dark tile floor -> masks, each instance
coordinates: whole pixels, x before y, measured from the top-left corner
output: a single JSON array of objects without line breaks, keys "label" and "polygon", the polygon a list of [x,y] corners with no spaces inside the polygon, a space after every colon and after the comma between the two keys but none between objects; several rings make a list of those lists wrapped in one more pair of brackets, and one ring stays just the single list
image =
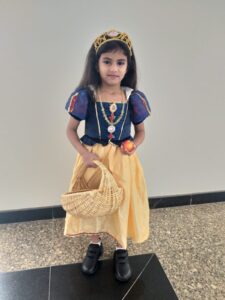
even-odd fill
[{"label": "dark tile floor", "polygon": [[85,299],[92,300],[119,300],[126,299],[135,300],[140,299],[145,300],[176,300],[178,299],[161,266],[155,254],[147,254],[143,255],[138,255],[130,257],[130,262],[133,272],[131,280],[125,283],[118,282],[114,277],[113,270],[113,264],[112,259],[108,260],[103,260],[99,262],[100,266],[97,273],[93,276],[87,276],[82,274],[80,268],[80,263],[61,266],[56,266],[52,267],[15,272],[5,273],[0,275],[0,300],[11,300],[81,300]]}]

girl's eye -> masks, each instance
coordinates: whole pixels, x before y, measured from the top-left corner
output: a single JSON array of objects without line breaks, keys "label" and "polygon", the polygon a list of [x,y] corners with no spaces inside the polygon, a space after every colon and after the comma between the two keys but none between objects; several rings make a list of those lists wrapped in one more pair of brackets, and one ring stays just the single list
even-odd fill
[{"label": "girl's eye", "polygon": [[[124,65],[124,62],[118,62],[118,65]],[[109,61],[104,61],[105,64],[109,64],[111,62]]]}]

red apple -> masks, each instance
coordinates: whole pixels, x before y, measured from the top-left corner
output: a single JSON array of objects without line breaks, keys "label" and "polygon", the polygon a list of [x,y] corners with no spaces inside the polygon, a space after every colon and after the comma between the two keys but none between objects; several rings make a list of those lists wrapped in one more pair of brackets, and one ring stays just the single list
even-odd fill
[{"label": "red apple", "polygon": [[135,147],[135,143],[134,145],[133,141],[129,140],[125,140],[127,141],[122,142],[123,147],[126,151],[131,152]]}]

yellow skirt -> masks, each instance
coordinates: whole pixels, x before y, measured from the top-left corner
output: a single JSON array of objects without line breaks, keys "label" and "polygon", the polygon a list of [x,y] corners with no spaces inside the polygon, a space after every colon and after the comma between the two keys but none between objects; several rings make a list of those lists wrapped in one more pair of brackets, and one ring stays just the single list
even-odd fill
[{"label": "yellow skirt", "polygon": [[[72,237],[79,234],[87,234],[106,233],[113,237],[115,240],[125,248],[127,248],[127,238],[131,238],[134,243],[141,243],[149,238],[149,207],[147,189],[142,167],[136,152],[130,156],[123,154],[118,146],[111,144],[104,146],[100,144],[96,144],[93,146],[84,145],[89,151],[97,154],[102,162],[104,163],[113,175],[118,185],[124,189],[124,198],[118,210],[113,214],[108,216],[89,218],[78,218],[67,213],[65,220],[64,235],[67,236]],[[84,174],[85,179],[91,188],[97,188],[100,181],[101,172],[99,168],[88,168]],[[76,177],[76,173],[83,161],[82,157],[78,152],[76,159],[72,177],[69,188],[69,192],[71,191]]]}]

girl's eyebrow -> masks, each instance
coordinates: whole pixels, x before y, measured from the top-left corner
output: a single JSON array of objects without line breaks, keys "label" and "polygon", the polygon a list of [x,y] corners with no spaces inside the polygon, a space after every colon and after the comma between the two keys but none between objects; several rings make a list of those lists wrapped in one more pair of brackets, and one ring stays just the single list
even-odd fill
[{"label": "girl's eyebrow", "polygon": [[[126,59],[118,59],[118,61],[126,61]],[[111,58],[107,57],[102,58],[105,59],[111,60]]]}]

